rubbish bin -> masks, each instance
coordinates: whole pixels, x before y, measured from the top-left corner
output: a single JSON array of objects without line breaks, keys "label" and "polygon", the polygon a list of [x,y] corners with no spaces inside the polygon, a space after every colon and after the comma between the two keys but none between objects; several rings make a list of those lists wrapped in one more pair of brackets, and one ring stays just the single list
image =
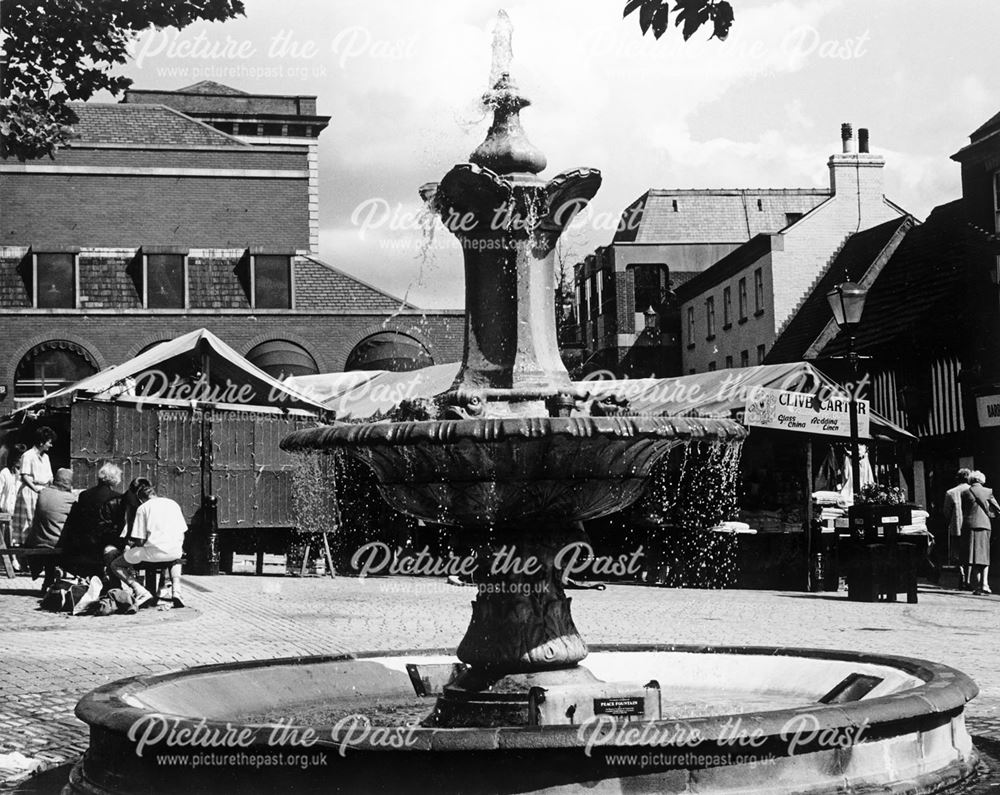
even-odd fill
[{"label": "rubbish bin", "polygon": [[899,592],[906,592],[908,603],[917,603],[917,546],[906,543],[858,543],[847,544],[849,560],[847,567],[848,598],[853,601],[875,602],[879,600],[896,601]]}]

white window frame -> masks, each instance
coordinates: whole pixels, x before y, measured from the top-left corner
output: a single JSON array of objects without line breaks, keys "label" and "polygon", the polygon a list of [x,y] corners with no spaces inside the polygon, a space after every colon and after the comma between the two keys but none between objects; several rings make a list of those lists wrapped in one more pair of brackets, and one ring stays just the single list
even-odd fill
[{"label": "white window frame", "polygon": [[[38,300],[38,259],[40,255],[55,254],[70,254],[73,258],[73,288],[74,292],[72,309],[80,309],[80,269],[79,265],[80,253],[76,252],[54,250],[50,251],[32,252],[32,291],[31,300],[32,308],[39,309]],[[64,311],[70,308],[47,308],[43,308],[50,311]]]},{"label": "white window frame", "polygon": [[765,310],[764,279],[763,268],[759,267],[754,270],[755,306],[755,316],[762,314]]},{"label": "white window frame", "polygon": [[[250,283],[250,303],[252,309],[257,309],[256,292],[256,261],[258,256],[277,256],[286,257],[288,261],[289,275],[289,303],[288,310],[294,310],[296,306],[295,296],[296,292],[295,287],[295,269],[294,265],[295,255],[277,252],[273,253],[258,252],[250,255],[249,279]],[[273,310],[274,311],[283,311],[285,308]]]},{"label": "white window frame", "polygon": [[[190,306],[189,254],[162,254],[158,252],[151,253],[160,256],[182,256],[183,282],[183,305],[180,309],[187,310]],[[148,286],[149,282],[148,275],[148,259],[150,253],[143,252],[142,257],[142,307],[148,310]]]}]

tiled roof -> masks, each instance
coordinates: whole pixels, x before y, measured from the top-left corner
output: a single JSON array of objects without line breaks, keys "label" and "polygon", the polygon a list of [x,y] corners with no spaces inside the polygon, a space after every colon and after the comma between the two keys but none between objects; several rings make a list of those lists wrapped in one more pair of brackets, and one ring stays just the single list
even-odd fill
[{"label": "tiled roof", "polygon": [[748,189],[680,190],[651,189],[624,211],[621,229],[615,236],[614,243],[730,243],[746,241],[761,233],[775,233],[789,225],[789,215],[803,215],[830,197],[829,190],[811,189]]},{"label": "tiled roof", "polygon": [[1000,128],[1000,111],[973,132],[970,136],[971,141],[975,142],[978,139],[983,137],[989,133],[994,132]]},{"label": "tiled roof", "polygon": [[[869,290],[862,321],[855,335],[858,350],[873,350],[887,346],[899,352],[913,353],[925,338],[943,341],[945,336],[961,335],[961,328],[968,319],[960,309],[969,301],[970,269],[995,257],[994,245],[987,238],[968,224],[962,199],[935,208],[927,220],[910,231]],[[823,357],[844,354],[847,342],[845,335],[841,333],[820,352]]]},{"label": "tiled roof", "polygon": [[300,309],[332,310],[337,309],[361,312],[372,310],[397,309],[415,309],[413,305],[380,290],[313,257],[309,257],[299,261],[296,270],[296,306]]},{"label": "tiled roof", "polygon": [[688,282],[701,272],[695,271],[680,271],[670,270],[669,275],[670,284],[672,289],[676,290]]},{"label": "tiled roof", "polygon": [[170,108],[161,105],[82,103],[71,103],[71,107],[79,117],[79,122],[74,126],[80,143],[90,142],[136,144],[170,144],[194,146],[251,146]]},{"label": "tiled roof", "polygon": [[[418,308],[311,257],[295,257],[295,305],[299,310],[329,313],[345,312],[358,313],[381,310],[414,309]],[[80,305],[81,309],[135,309],[141,306],[141,285],[128,270],[137,255],[133,252],[124,252],[119,256],[95,255],[84,249],[79,257]],[[251,309],[248,296],[236,272],[241,259],[233,256],[188,256],[188,294],[190,309],[225,311]],[[31,307],[30,285],[20,269],[21,259],[9,257],[0,261],[0,309]]]},{"label": "tiled roof", "polygon": [[909,216],[892,220],[850,236],[838,253],[820,274],[810,291],[779,335],[765,360],[766,364],[800,361],[810,345],[816,341],[832,317],[826,295],[835,285],[844,281],[860,282],[873,264],[884,253],[891,255],[915,223]]},{"label": "tiled roof", "polygon": [[247,92],[242,91],[213,81],[205,80],[177,90],[186,93],[200,93],[212,95],[247,95]]}]

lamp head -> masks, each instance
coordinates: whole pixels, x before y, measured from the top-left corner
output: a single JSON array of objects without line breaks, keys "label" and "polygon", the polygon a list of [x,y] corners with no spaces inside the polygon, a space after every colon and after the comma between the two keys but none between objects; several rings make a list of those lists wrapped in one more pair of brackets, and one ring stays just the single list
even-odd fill
[{"label": "lamp head", "polygon": [[844,282],[833,288],[827,295],[828,300],[835,320],[840,328],[850,331],[860,323],[867,295],[867,290],[856,283],[850,282]]}]

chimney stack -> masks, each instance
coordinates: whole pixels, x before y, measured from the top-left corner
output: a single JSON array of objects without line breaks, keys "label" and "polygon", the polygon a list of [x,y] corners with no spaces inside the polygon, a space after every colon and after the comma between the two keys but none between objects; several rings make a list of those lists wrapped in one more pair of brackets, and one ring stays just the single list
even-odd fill
[{"label": "chimney stack", "polygon": [[855,150],[854,131],[851,123],[841,124],[843,152],[831,155],[829,159],[831,193],[847,200],[843,206],[848,213],[857,214],[860,209],[861,223],[870,226],[885,219],[882,174],[885,162],[883,157],[869,153],[869,130],[865,128],[858,129],[858,148]]},{"label": "chimney stack", "polygon": [[844,154],[849,154],[854,152],[853,143],[853,129],[851,123],[842,123],[841,128],[842,150]]}]

